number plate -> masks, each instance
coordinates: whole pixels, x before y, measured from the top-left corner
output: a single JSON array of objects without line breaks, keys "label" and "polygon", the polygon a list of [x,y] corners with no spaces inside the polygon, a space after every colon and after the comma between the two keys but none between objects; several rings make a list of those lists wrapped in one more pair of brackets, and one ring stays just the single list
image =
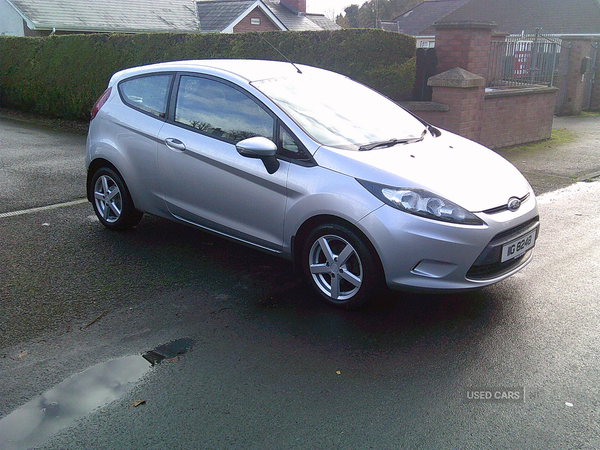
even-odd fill
[{"label": "number plate", "polygon": [[502,246],[502,252],[501,263],[521,256],[529,250],[534,247],[536,238],[537,230],[536,229]]}]

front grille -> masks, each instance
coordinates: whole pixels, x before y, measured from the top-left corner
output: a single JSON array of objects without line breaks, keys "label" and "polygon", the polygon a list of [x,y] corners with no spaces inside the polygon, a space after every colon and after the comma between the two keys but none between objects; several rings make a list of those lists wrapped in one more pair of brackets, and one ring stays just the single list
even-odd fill
[{"label": "front grille", "polygon": [[[500,206],[483,211],[481,212],[488,214],[495,214],[501,212],[508,211],[508,204],[507,204]],[[522,204],[529,199],[530,195],[530,193],[526,194],[526,195],[519,199],[521,203]]]},{"label": "front grille", "polygon": [[501,262],[502,250],[503,245],[536,228],[539,230],[539,216],[516,227],[498,234],[490,242],[482,252],[466,274],[466,278],[474,280],[484,280],[497,277],[507,273],[517,267],[529,258],[531,250],[516,259]]}]

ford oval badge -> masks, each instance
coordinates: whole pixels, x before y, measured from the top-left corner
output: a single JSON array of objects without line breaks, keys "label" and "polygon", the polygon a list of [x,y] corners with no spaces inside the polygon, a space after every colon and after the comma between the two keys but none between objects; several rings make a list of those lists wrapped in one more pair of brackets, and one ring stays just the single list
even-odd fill
[{"label": "ford oval badge", "polygon": [[518,210],[519,209],[521,205],[521,201],[520,199],[515,197],[511,197],[508,202],[507,206],[508,210],[513,211],[513,212]]}]

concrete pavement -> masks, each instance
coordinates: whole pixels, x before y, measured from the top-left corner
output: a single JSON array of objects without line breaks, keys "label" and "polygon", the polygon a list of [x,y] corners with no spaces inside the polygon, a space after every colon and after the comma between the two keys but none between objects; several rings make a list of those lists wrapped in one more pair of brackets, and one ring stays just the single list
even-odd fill
[{"label": "concrete pavement", "polygon": [[576,182],[591,180],[600,177],[600,114],[592,115],[561,117],[554,117],[553,130],[566,131],[567,137],[563,140],[552,140],[534,145],[496,150],[513,164],[526,176],[537,195],[568,186]]}]

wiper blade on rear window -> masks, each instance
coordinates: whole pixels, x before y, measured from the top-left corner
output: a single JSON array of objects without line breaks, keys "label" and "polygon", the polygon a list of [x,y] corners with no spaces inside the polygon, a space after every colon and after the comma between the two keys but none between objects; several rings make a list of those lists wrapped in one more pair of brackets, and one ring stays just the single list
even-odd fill
[{"label": "wiper blade on rear window", "polygon": [[414,143],[422,140],[427,132],[426,128],[422,133],[420,137],[400,139],[392,139],[385,141],[377,142],[363,145],[359,147],[359,151],[367,151],[372,150],[376,148],[385,148],[394,146],[400,144]]}]

